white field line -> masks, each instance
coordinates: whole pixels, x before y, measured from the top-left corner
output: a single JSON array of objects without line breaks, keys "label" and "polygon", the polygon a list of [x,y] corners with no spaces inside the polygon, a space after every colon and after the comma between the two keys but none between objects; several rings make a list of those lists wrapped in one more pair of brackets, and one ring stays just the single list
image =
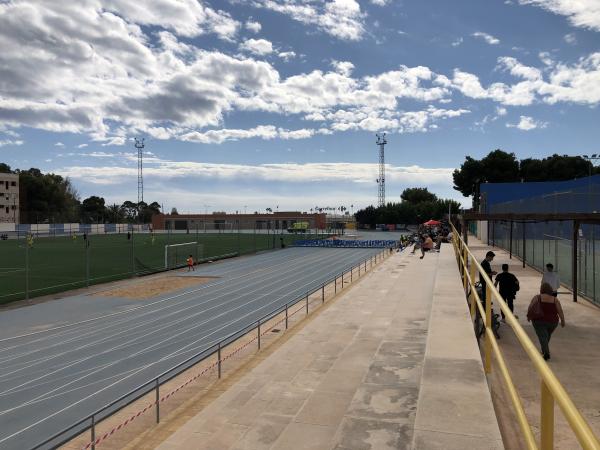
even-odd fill
[{"label": "white field line", "polygon": [[[225,295],[221,295],[217,297],[207,299],[201,303],[192,305],[185,308],[174,311],[165,316],[164,314],[158,318],[150,320],[129,328],[115,335],[111,335],[99,341],[95,341],[82,347],[69,350],[71,351],[76,351],[91,345],[97,344],[106,340],[111,339],[123,333],[146,326],[147,324],[159,321],[163,323],[165,318],[192,309],[204,306],[223,297]],[[111,323],[111,324],[100,329],[93,330],[83,335],[79,335],[68,340],[60,342],[44,348],[38,349],[19,355],[14,355],[8,358],[4,358],[1,362],[11,361],[20,357],[23,356],[42,351],[46,351],[54,347],[91,335],[98,333],[107,334],[107,330],[120,324]],[[264,282],[270,278],[277,277],[281,275],[269,273],[263,280],[256,280],[254,284],[259,284],[264,287]],[[227,296],[240,291],[248,289],[249,285],[245,283],[242,288],[236,290],[224,292]],[[157,310],[149,312],[143,315],[159,313],[163,309],[167,309],[170,307],[168,306]],[[46,361],[55,357],[50,355],[39,360],[30,361],[30,362],[39,361]],[[0,378],[1,379],[6,376],[15,372],[5,372]],[[306,264],[308,262],[303,260],[294,266]],[[338,259],[336,255],[330,255],[329,259]],[[65,354],[64,352],[57,355],[58,357]],[[295,268],[290,265],[290,270]],[[239,277],[240,278],[244,278],[247,276]],[[317,258],[309,258],[312,260]],[[140,319],[139,315],[136,319]],[[31,365],[26,367],[27,368],[31,367]],[[309,263],[313,261],[308,261]],[[229,288],[229,286],[224,287]],[[227,285],[228,283],[223,284]]]},{"label": "white field line", "polygon": [[[172,352],[156,361],[150,363],[141,367],[141,368],[121,379],[116,381],[93,393],[63,408],[52,413],[30,425],[15,432],[10,435],[0,439],[0,443],[4,442],[9,439],[20,434],[29,429],[42,423],[50,418],[55,416],[100,393],[110,388],[147,368],[159,363],[176,355],[185,349],[196,344],[196,343],[205,339],[209,336],[216,333],[216,331],[208,335],[201,338],[188,344],[175,352]],[[235,321],[239,321],[252,313],[249,313]],[[284,297],[281,297],[265,306],[270,305]],[[1,411],[0,415],[4,415],[5,413]],[[221,329],[226,327],[224,326],[219,328]]]},{"label": "white field line", "polygon": [[[139,340],[147,336],[153,335],[158,331],[169,328],[183,321],[188,320],[197,316],[231,303],[235,303],[238,299],[233,299],[219,304],[161,327],[157,330],[142,335],[133,340],[102,351],[98,353],[91,354],[79,360],[72,362],[66,366],[54,371],[47,372],[42,376],[33,379],[4,391],[0,392],[0,395],[11,393],[14,390],[38,381],[79,363],[111,352],[115,350],[129,347]],[[212,317],[181,332],[176,334],[160,343],[164,343],[178,336],[205,324],[224,315],[251,304],[261,299],[266,296],[284,289],[288,292],[288,287],[281,283],[292,277],[283,277],[279,276],[275,282],[267,284],[262,284],[261,288],[245,292],[251,294],[255,292],[259,292],[266,287],[277,284],[278,288],[241,305],[236,308],[230,309],[222,313]],[[83,346],[54,355],[43,361],[44,362],[97,344],[97,342],[93,342]],[[314,274],[320,272],[320,267],[300,279],[312,278]],[[17,373],[36,364],[31,365],[5,374],[5,376]],[[135,353],[128,357],[132,357],[156,347],[159,343],[145,349],[144,351]],[[107,340],[124,333],[127,333],[131,329],[127,329],[117,334],[108,337],[103,340]],[[229,292],[215,298],[214,300],[228,296],[233,293]],[[295,278],[297,274],[291,273],[290,275]],[[239,289],[233,292],[241,291],[243,289]],[[336,254],[334,259],[339,259]]]}]

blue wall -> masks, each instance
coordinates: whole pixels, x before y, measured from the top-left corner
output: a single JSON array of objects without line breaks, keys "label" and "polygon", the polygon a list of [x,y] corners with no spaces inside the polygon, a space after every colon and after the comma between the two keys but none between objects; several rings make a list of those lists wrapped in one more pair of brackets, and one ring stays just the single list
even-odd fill
[{"label": "blue wall", "polygon": [[585,190],[590,186],[590,182],[594,187],[593,191],[597,193],[600,188],[600,175],[593,175],[595,176],[581,178],[573,180],[561,181],[537,182],[515,183],[483,183],[479,186],[482,198],[482,205],[485,205],[485,212],[490,212],[490,207],[496,204],[555,193],[566,192],[574,190]]}]

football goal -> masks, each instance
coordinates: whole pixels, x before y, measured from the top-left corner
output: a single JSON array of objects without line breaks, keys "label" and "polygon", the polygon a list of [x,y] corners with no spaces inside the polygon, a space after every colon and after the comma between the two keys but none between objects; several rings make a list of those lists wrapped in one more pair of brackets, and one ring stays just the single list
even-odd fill
[{"label": "football goal", "polygon": [[165,245],[164,258],[165,269],[168,270],[186,266],[186,261],[189,255],[191,255],[196,263],[202,256],[202,246],[195,241],[193,242]]}]

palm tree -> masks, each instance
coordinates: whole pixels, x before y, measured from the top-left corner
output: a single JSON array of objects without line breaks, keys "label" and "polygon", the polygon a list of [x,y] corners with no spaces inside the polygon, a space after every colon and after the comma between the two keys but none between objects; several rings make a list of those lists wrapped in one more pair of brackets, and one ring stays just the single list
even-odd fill
[{"label": "palm tree", "polygon": [[122,221],[124,216],[124,212],[121,206],[122,205],[114,204],[113,205],[109,205],[107,208],[108,216],[109,221],[116,224],[121,222]]}]

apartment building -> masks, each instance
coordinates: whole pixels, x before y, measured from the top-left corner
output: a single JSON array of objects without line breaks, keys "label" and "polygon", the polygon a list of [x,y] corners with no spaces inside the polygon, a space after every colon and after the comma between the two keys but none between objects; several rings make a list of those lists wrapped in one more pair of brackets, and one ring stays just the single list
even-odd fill
[{"label": "apartment building", "polygon": [[18,174],[14,174],[0,173],[0,223],[12,223],[19,224],[19,178]]}]

